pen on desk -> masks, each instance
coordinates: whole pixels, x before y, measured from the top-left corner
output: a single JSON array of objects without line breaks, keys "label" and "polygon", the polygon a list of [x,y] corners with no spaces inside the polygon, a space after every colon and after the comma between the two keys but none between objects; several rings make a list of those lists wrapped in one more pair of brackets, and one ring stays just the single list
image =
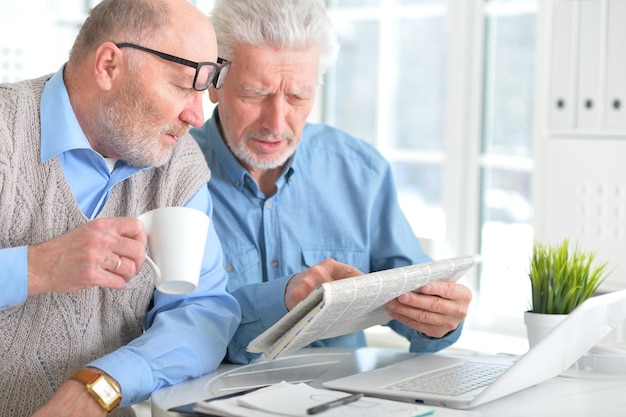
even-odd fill
[{"label": "pen on desk", "polygon": [[317,414],[332,408],[351,403],[356,401],[360,399],[363,395],[362,393],[358,393],[345,397],[315,406],[307,409],[307,414],[312,415]]}]

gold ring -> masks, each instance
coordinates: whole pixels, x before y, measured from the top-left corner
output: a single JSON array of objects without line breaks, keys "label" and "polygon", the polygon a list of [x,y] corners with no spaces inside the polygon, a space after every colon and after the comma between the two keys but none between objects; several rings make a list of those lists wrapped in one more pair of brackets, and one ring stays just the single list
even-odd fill
[{"label": "gold ring", "polygon": [[116,272],[119,268],[120,267],[122,262],[121,260],[121,256],[118,256],[118,261],[116,266],[115,267],[112,272]]}]

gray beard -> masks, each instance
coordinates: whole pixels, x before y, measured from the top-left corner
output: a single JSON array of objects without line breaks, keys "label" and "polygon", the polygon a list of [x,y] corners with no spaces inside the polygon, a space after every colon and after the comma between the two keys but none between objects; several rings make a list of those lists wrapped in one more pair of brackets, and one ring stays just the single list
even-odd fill
[{"label": "gray beard", "polygon": [[289,140],[289,146],[285,153],[271,159],[265,159],[257,157],[246,145],[246,141],[241,142],[238,146],[234,146],[232,142],[229,138],[225,138],[229,148],[235,157],[251,168],[264,170],[280,168],[292,157],[296,150],[297,144],[294,139]]}]

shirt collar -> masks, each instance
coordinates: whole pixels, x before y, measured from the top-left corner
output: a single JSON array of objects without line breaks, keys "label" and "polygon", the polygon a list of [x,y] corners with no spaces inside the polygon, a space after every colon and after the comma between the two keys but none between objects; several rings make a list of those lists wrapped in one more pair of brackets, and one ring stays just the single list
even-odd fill
[{"label": "shirt collar", "polygon": [[45,84],[44,89],[42,94],[40,114],[41,120],[41,161],[43,163],[60,154],[66,151],[76,149],[91,149],[91,145],[84,134],[73,111],[63,77],[64,66],[54,74]]}]

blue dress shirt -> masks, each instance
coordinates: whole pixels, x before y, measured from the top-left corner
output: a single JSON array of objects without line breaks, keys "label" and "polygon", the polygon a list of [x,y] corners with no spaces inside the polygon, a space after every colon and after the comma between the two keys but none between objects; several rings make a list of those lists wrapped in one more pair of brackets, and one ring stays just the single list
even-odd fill
[{"label": "blue dress shirt", "polygon": [[[277,192],[271,196],[264,195],[246,169],[234,158],[221,137],[216,122],[218,108],[202,128],[193,128],[190,132],[200,144],[212,173],[209,187],[215,206],[213,222],[224,248],[225,264],[229,276],[228,289],[239,301],[242,311],[242,322],[229,347],[228,360],[245,364],[259,355],[246,352],[247,344],[287,313],[284,298],[286,284],[293,275],[329,258],[354,266],[365,273],[429,261],[397,202],[397,194],[389,163],[370,145],[330,126],[308,124],[305,128],[296,153],[276,182]],[[434,339],[413,330],[397,321],[391,321],[389,326],[410,340],[412,352],[434,352],[452,344],[460,336],[461,326],[444,338]],[[357,347],[366,345],[363,331],[316,342],[312,346]]]},{"label": "blue dress shirt", "polygon": [[[123,396],[121,407],[145,400],[151,392],[162,386],[174,384],[192,376],[196,377],[215,369],[223,359],[223,352],[239,322],[240,310],[236,300],[225,291],[226,279],[220,242],[214,229],[210,227],[198,289],[190,294],[178,296],[163,294],[155,291],[151,307],[146,316],[144,334],[127,345],[88,364],[104,370],[121,384]],[[95,219],[106,201],[113,186],[141,170],[152,169],[134,167],[118,160],[111,173],[104,158],[92,149],[73,112],[63,80],[61,68],[45,85],[41,102],[41,163],[58,156],[71,189],[85,216]],[[0,310],[26,302],[28,289],[27,266],[27,246],[0,249]],[[213,204],[207,188],[203,186],[185,205],[212,215]]]}]

